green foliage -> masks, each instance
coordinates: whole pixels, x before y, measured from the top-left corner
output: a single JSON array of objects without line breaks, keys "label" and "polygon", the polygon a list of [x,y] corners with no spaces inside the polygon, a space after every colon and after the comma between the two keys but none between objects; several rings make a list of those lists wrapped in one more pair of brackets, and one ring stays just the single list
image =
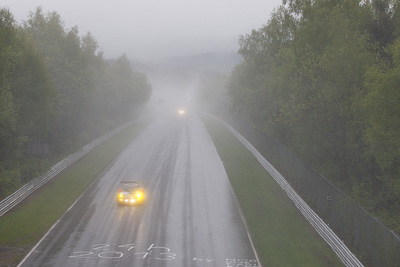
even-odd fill
[{"label": "green foliage", "polygon": [[130,67],[130,63],[128,59],[125,54],[120,57],[113,63],[111,67],[113,78],[113,83],[115,87],[115,92],[119,106],[117,112],[120,114],[131,115],[132,111],[131,107],[132,108],[136,106],[146,102],[150,96],[151,88],[147,80],[147,77],[143,74],[135,71]]},{"label": "green foliage", "polygon": [[[299,37],[293,44],[296,51],[297,65],[293,73],[295,79],[292,84],[291,97],[289,108],[292,112],[288,119],[291,128],[300,130],[301,138],[295,142],[291,144],[297,151],[319,170],[323,170],[333,179],[341,183],[351,184],[351,166],[355,164],[350,158],[352,153],[359,153],[359,145],[353,146],[352,142],[360,135],[360,129],[354,126],[357,122],[355,121],[351,110],[353,98],[363,89],[363,81],[364,67],[371,64],[373,57],[366,48],[367,46],[363,36],[357,28],[357,17],[353,17],[355,12],[347,8],[345,13],[342,6],[328,7],[322,6],[313,12],[313,16],[301,25],[296,33]],[[313,147],[313,152],[308,150]],[[322,39],[317,37],[322,35]]]},{"label": "green foliage", "polygon": [[[10,138],[15,130],[16,126],[16,112],[14,106],[13,99],[12,95],[7,88],[1,88],[0,95],[0,140],[4,142]],[[4,148],[6,144],[1,144],[1,147]]]},{"label": "green foliage", "polygon": [[[394,42],[399,36],[399,2],[390,0],[360,1],[343,0],[335,1],[303,1],[289,0],[273,13],[268,23],[261,28],[241,37],[239,52],[245,60],[233,70],[228,86],[232,111],[254,127],[266,133],[285,145],[344,190],[355,197],[375,214],[381,213],[389,227],[398,229],[400,225],[399,205],[400,143],[399,133],[400,101],[398,90],[400,84],[399,71],[400,46],[398,41]],[[393,219],[388,219],[387,213],[391,215]]]},{"label": "green foliage", "polygon": [[[90,32],[81,38],[77,27],[66,30],[59,14],[55,12],[44,14],[41,8],[37,8],[21,26],[16,24],[11,13],[5,9],[0,9],[0,169],[2,174],[0,198],[20,183],[25,183],[36,176],[46,168],[47,162],[71,153],[102,134],[133,118],[137,109],[147,101],[151,93],[151,87],[144,74],[133,71],[126,56],[122,56],[113,63],[104,60],[102,52],[97,52],[98,44]],[[37,156],[27,149],[29,145],[50,147],[47,151],[34,161],[32,157]],[[16,170],[17,175],[3,176],[12,170]]]},{"label": "green foliage", "polygon": [[400,127],[399,123],[400,113],[400,95],[399,91],[400,79],[400,37],[391,48],[389,52],[393,60],[393,67],[389,69],[383,69],[376,66],[370,68],[366,74],[366,85],[368,90],[366,95],[362,99],[360,105],[361,111],[367,124],[365,132],[365,139],[369,146],[371,154],[374,156],[378,164],[385,170],[392,167],[398,163],[400,159]]},{"label": "green foliage", "polygon": [[3,8],[0,12],[0,160],[4,160],[7,155],[12,153],[12,146],[15,134],[17,117],[18,115],[16,106],[10,85],[10,74],[15,66],[14,62],[17,52],[13,49],[12,45],[15,41],[16,35],[17,34],[13,17],[9,11]]},{"label": "green foliage", "polygon": [[377,42],[381,48],[387,47],[389,45],[395,40],[396,36],[396,31],[398,34],[398,29],[396,30],[396,22],[400,22],[398,20],[399,13],[398,12],[399,5],[398,1],[394,0],[373,0],[368,3],[372,12],[370,14],[370,20],[366,23],[365,28],[370,32],[370,38],[372,42]]},{"label": "green foliage", "polygon": [[10,194],[15,191],[15,187],[16,188],[20,185],[19,181],[20,173],[18,170],[11,170],[7,171],[0,171],[0,199],[2,199]]},{"label": "green foliage", "polygon": [[136,107],[146,102],[151,94],[151,87],[147,82],[146,77],[133,71],[125,54],[119,58],[112,64],[104,60],[101,51],[96,54],[98,47],[97,42],[89,32],[80,39],[78,32],[78,27],[66,31],[60,16],[54,12],[44,15],[41,8],[37,8],[35,12],[31,13],[29,18],[24,24],[24,30],[31,35],[47,62],[50,75],[58,92],[57,99],[58,106],[51,130],[51,146],[54,153],[65,153],[65,151],[72,151],[96,137],[101,133],[129,119]]},{"label": "green foliage", "polygon": [[[370,161],[375,161],[378,165],[375,177],[373,177],[375,185],[374,196],[381,196],[375,201],[374,210],[382,215],[391,226],[400,230],[400,191],[400,126],[399,122],[400,114],[400,94],[399,90],[400,82],[400,37],[389,48],[387,54],[392,60],[391,66],[374,66],[369,68],[365,76],[365,82],[367,90],[357,103],[356,110],[358,115],[362,118],[366,125],[364,130],[363,139],[368,146],[367,155]],[[392,213],[392,217],[387,215]]]}]

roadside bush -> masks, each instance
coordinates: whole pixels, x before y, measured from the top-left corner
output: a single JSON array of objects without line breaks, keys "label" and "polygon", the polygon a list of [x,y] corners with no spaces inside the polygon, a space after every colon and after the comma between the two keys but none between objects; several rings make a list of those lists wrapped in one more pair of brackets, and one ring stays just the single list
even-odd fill
[{"label": "roadside bush", "polygon": [[8,170],[10,171],[6,171],[0,172],[0,200],[4,200],[3,199],[14,191],[15,191],[15,188],[18,188],[20,184],[21,183],[17,182],[21,180],[19,178],[21,175],[19,170]]}]

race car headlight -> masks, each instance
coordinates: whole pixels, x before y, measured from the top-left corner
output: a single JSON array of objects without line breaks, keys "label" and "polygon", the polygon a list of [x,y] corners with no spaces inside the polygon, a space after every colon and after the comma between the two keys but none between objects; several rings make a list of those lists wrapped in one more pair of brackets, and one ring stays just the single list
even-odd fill
[{"label": "race car headlight", "polygon": [[137,198],[141,198],[142,196],[142,194],[141,193],[137,193],[136,196]]},{"label": "race car headlight", "polygon": [[121,192],[119,195],[119,198],[123,198],[123,194]]}]

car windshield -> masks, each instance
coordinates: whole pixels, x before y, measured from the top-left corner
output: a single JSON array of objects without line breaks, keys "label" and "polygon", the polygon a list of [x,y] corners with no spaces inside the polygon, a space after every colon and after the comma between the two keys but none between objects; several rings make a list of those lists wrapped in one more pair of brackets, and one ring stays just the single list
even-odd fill
[{"label": "car windshield", "polygon": [[123,184],[122,187],[123,190],[128,191],[132,191],[140,187],[139,186],[138,184]]}]

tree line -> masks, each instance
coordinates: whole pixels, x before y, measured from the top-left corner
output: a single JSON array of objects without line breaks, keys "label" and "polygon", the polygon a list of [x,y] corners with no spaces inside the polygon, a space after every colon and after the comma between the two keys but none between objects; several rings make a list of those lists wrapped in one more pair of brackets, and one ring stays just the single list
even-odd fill
[{"label": "tree line", "polygon": [[286,146],[354,199],[362,206],[378,217],[391,229],[400,233],[400,1],[394,0],[284,0],[279,8],[275,10],[267,23],[260,28],[239,38],[240,53],[244,59],[232,72],[227,84],[231,111],[253,127],[267,134]]},{"label": "tree line", "polygon": [[95,39],[90,33],[80,37],[77,26],[66,30],[59,14],[52,12],[45,14],[40,7],[30,13],[27,20],[18,24],[9,10],[5,8],[0,10],[0,200],[20,186],[38,175],[60,158],[73,152],[97,137],[133,118],[138,109],[149,99],[152,89],[145,75],[132,69],[125,53],[115,60],[106,60]]}]

